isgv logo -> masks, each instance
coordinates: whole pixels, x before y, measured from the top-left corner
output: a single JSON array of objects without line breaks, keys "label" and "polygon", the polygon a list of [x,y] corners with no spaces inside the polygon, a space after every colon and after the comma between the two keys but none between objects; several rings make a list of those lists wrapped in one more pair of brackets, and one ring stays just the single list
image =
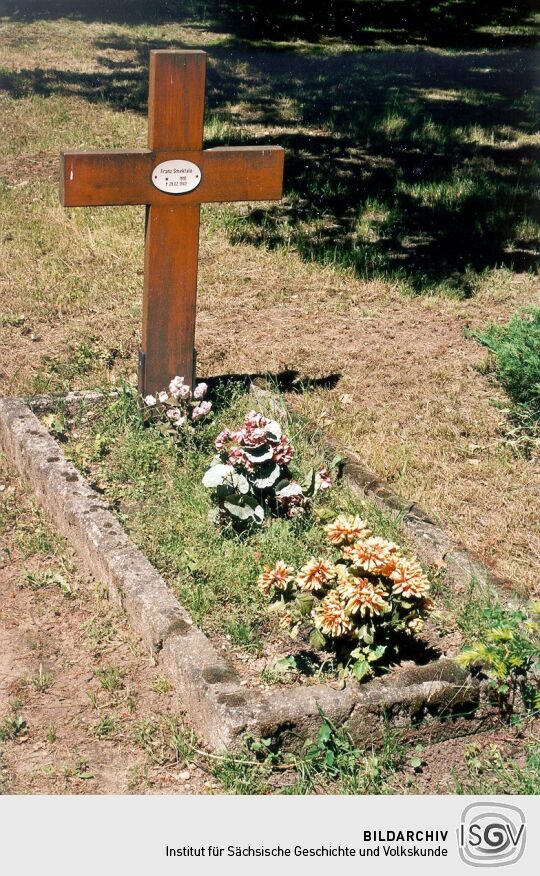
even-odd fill
[{"label": "isgv logo", "polygon": [[464,809],[458,831],[458,842],[460,858],[468,865],[480,867],[500,867],[514,863],[520,859],[524,852],[526,839],[526,821],[524,813],[517,807],[509,804],[497,802],[471,803]]}]

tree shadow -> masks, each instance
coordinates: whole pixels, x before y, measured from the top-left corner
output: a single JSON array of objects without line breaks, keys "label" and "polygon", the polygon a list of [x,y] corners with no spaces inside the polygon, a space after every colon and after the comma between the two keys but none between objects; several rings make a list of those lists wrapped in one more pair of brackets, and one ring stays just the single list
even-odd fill
[{"label": "tree shadow", "polygon": [[[358,277],[396,280],[422,295],[440,289],[464,297],[473,294],[478,273],[502,265],[516,271],[533,270],[538,264],[536,225],[538,208],[534,193],[538,176],[535,158],[534,52],[523,50],[447,54],[431,51],[312,51],[253,47],[231,39],[210,48],[207,93],[208,146],[236,143],[278,143],[287,149],[284,202],[267,208],[247,207],[227,222],[231,239],[268,247],[293,246],[305,259],[348,268]],[[0,86],[17,99],[33,94],[78,95],[92,103],[106,103],[116,109],[146,113],[148,56],[151,48],[183,47],[176,41],[150,39],[114,31],[95,40],[99,72],[87,73],[54,69],[3,71]]]},{"label": "tree shadow", "polygon": [[496,4],[491,0],[442,0],[438,3],[431,0],[294,0],[275,0],[270,4],[248,0],[141,0],[5,0],[0,6],[0,13],[21,21],[66,18],[87,22],[100,22],[122,24],[161,24],[172,22],[201,26],[245,40],[283,42],[306,41],[313,43],[335,40],[363,46],[409,44],[450,47],[506,47],[513,45],[534,44],[533,0],[518,0],[511,5]]}]

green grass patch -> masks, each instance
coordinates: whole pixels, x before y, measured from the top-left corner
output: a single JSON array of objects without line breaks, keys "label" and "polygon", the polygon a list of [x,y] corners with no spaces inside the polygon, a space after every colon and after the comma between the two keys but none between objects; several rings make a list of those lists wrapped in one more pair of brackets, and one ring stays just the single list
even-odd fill
[{"label": "green grass patch", "polygon": [[487,347],[493,355],[497,377],[515,404],[527,407],[538,422],[540,422],[540,308],[532,307],[523,313],[517,314],[504,326],[491,325],[485,332],[475,332],[474,337]]},{"label": "green grass patch", "polygon": [[489,350],[492,355],[491,367],[497,379],[508,394],[512,403],[509,413],[512,426],[508,431],[507,440],[529,455],[540,446],[540,308],[532,307],[516,315],[505,325],[492,325],[482,332],[474,332],[473,336]]}]

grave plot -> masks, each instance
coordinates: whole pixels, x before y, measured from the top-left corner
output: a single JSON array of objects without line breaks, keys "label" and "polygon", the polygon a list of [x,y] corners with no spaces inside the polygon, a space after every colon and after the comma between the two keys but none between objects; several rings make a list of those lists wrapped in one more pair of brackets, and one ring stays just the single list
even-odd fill
[{"label": "grave plot", "polygon": [[[132,626],[170,676],[189,719],[209,746],[220,751],[240,744],[247,736],[262,737],[288,747],[314,735],[324,715],[362,745],[382,739],[388,720],[408,738],[442,739],[477,731],[497,714],[482,694],[482,684],[452,659],[466,639],[467,601],[451,627],[447,588],[443,588],[436,613],[438,585],[419,568],[394,519],[357,499],[346,482],[341,482],[318,439],[291,423],[292,441],[280,434],[276,421],[266,423],[285,461],[278,491],[262,488],[247,496],[238,463],[231,481],[216,479],[216,469],[230,467],[214,458],[253,402],[253,396],[218,396],[212,423],[192,423],[201,402],[184,402],[192,427],[166,415],[183,407],[173,394],[183,386],[180,380],[172,386],[164,417],[144,422],[160,404],[148,396],[142,414],[132,390],[89,410],[87,405],[69,415],[64,404],[44,417],[44,423],[55,431],[87,479],[83,478],[29,408],[21,400],[1,401],[2,443],[8,455],[34,487],[37,496],[98,578],[108,584],[112,598],[124,608]],[[317,478],[324,489],[312,495]]]}]

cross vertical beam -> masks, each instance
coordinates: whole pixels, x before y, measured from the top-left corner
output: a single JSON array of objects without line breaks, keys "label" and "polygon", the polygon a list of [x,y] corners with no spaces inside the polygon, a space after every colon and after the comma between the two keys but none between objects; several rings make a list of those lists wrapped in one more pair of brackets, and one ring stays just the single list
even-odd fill
[{"label": "cross vertical beam", "polygon": [[[194,349],[200,209],[200,204],[176,204],[169,206],[147,206],[146,219],[142,341],[139,374],[139,390],[152,393],[166,387],[171,377],[180,374],[192,387],[195,379],[195,356]],[[206,62],[206,53],[202,51],[151,51],[150,73],[148,147],[154,151],[181,150],[189,158],[189,152],[198,152],[202,149]]]},{"label": "cross vertical beam", "polygon": [[144,395],[166,388],[171,378],[179,374],[192,386],[195,381],[195,330],[198,245],[201,203],[263,200],[278,200],[282,197],[284,151],[278,145],[202,148],[206,54],[201,51],[156,50],[150,53],[149,123],[148,149],[142,150],[67,151],[61,154],[60,202],[67,207],[146,204],[146,214],[143,325],[139,370],[139,390]]}]

